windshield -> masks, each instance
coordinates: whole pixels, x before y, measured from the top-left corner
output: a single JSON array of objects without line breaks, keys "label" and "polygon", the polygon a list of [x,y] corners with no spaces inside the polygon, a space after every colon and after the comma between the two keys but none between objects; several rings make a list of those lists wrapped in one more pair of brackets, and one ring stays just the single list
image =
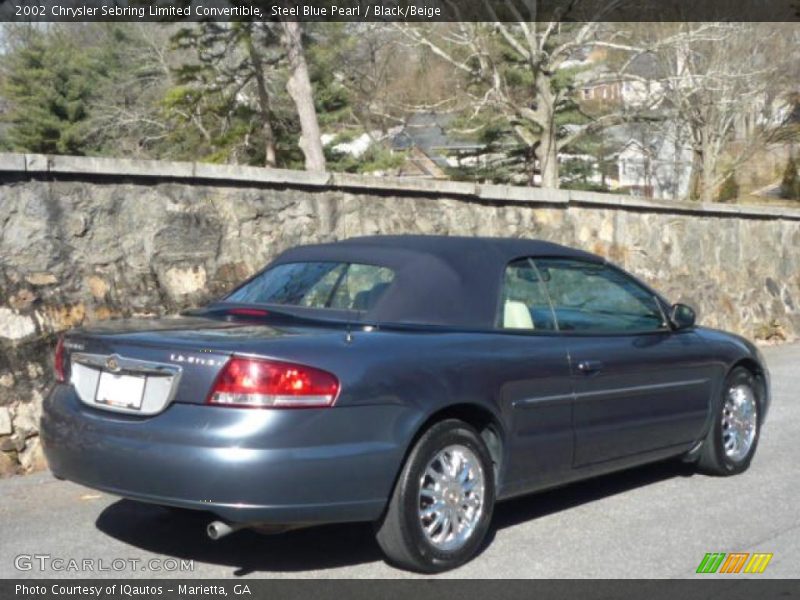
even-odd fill
[{"label": "windshield", "polygon": [[266,304],[362,311],[368,311],[375,305],[394,279],[394,271],[385,267],[353,263],[331,262],[300,262],[281,264],[265,271],[240,287],[225,298],[226,303]]}]

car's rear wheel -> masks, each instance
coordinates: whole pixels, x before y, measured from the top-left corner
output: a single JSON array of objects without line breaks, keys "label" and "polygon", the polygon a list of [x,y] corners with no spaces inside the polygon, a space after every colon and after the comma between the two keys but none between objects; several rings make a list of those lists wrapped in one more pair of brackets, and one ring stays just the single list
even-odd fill
[{"label": "car's rear wheel", "polygon": [[387,510],[377,529],[377,540],[390,562],[400,567],[428,573],[444,571],[456,567],[472,558],[480,548],[489,526],[495,501],[494,475],[490,453],[480,436],[472,427],[459,420],[450,419],[435,424],[422,435],[412,450],[400,474]]},{"label": "car's rear wheel", "polygon": [[737,367],[727,376],[723,390],[722,397],[718,403],[712,426],[705,440],[698,462],[698,468],[706,473],[718,475],[733,475],[743,472],[748,468],[756,450],[760,431],[760,410],[756,380],[750,371],[742,367]]}]

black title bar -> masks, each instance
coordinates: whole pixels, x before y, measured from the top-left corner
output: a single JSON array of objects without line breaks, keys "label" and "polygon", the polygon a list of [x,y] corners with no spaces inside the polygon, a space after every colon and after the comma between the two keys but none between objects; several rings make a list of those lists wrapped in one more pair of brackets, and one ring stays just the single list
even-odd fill
[{"label": "black title bar", "polygon": [[[750,600],[754,598],[798,598],[798,584],[796,580],[774,580],[738,579],[734,576],[694,580],[457,580],[441,578],[424,580],[271,580],[267,579],[201,580],[110,580],[106,579],[44,580],[0,580],[0,597],[9,600],[39,600],[43,598],[58,600],[128,600],[132,599],[197,600],[213,599],[326,600],[428,600],[485,600],[489,598],[500,600],[550,600],[572,598],[580,600],[638,598],[657,600],[720,598],[727,600]],[[631,575],[642,574],[633,564]]]},{"label": "black title bar", "polygon": [[403,21],[407,22],[488,21],[518,22],[583,21],[623,22],[656,21],[684,22],[695,21],[751,21],[800,22],[800,0],[306,0],[61,0],[0,0],[0,21],[78,22],[83,21],[261,21],[280,20],[297,21],[382,22]]}]

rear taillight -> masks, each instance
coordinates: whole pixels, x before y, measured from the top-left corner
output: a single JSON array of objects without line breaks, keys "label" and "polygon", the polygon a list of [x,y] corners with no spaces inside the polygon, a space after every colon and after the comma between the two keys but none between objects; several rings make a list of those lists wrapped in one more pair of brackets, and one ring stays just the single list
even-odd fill
[{"label": "rear taillight", "polygon": [[339,391],[339,381],[335,376],[325,371],[306,366],[276,361],[235,357],[229,360],[218,377],[208,399],[209,404],[237,407],[274,408],[325,407],[333,405]]},{"label": "rear taillight", "polygon": [[57,343],[54,356],[54,372],[56,381],[62,383],[66,381],[65,359],[64,352],[64,342],[63,337],[59,337]]}]

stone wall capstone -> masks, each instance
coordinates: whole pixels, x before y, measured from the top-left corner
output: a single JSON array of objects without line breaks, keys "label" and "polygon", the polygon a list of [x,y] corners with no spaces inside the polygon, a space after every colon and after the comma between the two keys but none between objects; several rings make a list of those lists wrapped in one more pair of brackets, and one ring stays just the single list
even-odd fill
[{"label": "stone wall capstone", "polygon": [[[120,317],[171,314],[218,296],[257,270],[283,249],[299,244],[360,235],[410,233],[541,238],[576,247],[608,257],[663,292],[667,297],[696,306],[703,325],[725,328],[752,338],[788,338],[800,334],[800,209],[652,201],[616,195],[423,180],[403,180],[218,165],[13,154],[0,154],[0,475],[39,469],[44,463],[37,432],[41,403],[52,380],[52,350],[57,333],[86,323]],[[319,231],[316,207],[324,199],[336,209],[331,231]]]}]

